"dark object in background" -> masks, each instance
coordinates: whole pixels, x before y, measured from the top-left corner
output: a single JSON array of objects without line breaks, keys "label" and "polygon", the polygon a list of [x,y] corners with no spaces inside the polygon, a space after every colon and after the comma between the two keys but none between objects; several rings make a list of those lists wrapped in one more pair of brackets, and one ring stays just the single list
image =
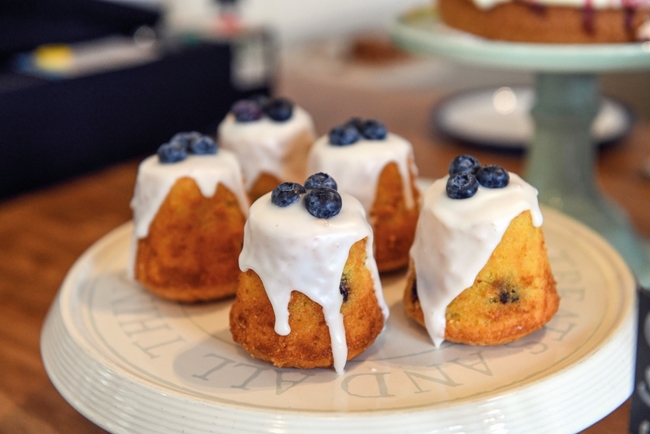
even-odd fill
[{"label": "dark object in background", "polygon": [[634,434],[650,434],[650,290],[639,288],[638,293],[638,323],[637,346],[636,373],[635,378],[634,391],[632,397],[629,431]]},{"label": "dark object in background", "polygon": [[5,63],[13,54],[31,50],[40,45],[52,43],[71,43],[100,38],[109,35],[132,35],[138,27],[145,25],[152,27],[158,23],[161,14],[156,10],[139,8],[97,0],[0,0],[0,63]]},{"label": "dark object in background", "polygon": [[233,47],[229,44],[201,43],[166,55],[159,60],[144,65],[67,80],[41,81],[31,80],[29,85],[0,92],[0,198],[93,170],[126,159],[154,153],[158,146],[180,131],[196,130],[208,134],[214,133],[218,122],[223,118],[234,101],[252,93],[269,93],[268,85],[240,91],[231,84],[231,66]]},{"label": "dark object in background", "polygon": [[[176,44],[155,60],[134,66],[102,71],[73,78],[24,75],[10,69],[10,62],[0,66],[0,199],[88,172],[123,160],[153,154],[158,146],[180,131],[196,130],[205,134],[214,134],[218,123],[225,115],[235,100],[254,94],[269,94],[271,76],[266,74],[248,81],[239,79],[238,66],[247,52],[247,41],[257,40],[268,51],[271,36],[257,31],[255,38],[242,35],[211,41],[202,41],[196,38],[189,43]],[[39,44],[93,40],[110,35],[131,35],[138,27],[155,23],[159,16],[150,11],[142,11],[94,0],[0,0],[0,55],[11,57],[17,52],[34,49]],[[47,23],[48,32],[36,31],[32,39],[3,41],[6,30],[2,25],[17,15],[26,19],[21,25],[30,27],[43,18]],[[21,14],[30,5],[35,8],[36,22]]]}]

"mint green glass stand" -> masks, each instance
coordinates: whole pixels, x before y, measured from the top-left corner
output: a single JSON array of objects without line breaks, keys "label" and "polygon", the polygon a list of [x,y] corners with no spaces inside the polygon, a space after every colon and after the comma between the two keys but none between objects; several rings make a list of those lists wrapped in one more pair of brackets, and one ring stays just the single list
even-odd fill
[{"label": "mint green glass stand", "polygon": [[599,108],[601,97],[598,73],[650,69],[650,44],[562,45],[511,43],[485,40],[449,28],[441,23],[432,9],[422,9],[405,14],[398,19],[391,31],[393,41],[403,48],[416,53],[445,57],[452,60],[478,65],[532,71],[536,73],[535,86],[536,99],[531,114],[535,123],[535,132],[526,157],[525,178],[538,189],[540,202],[557,209],[585,223],[604,237],[620,252],[643,286],[650,286],[650,260],[643,241],[635,231],[625,212],[599,190],[595,174],[596,149],[590,129]]}]

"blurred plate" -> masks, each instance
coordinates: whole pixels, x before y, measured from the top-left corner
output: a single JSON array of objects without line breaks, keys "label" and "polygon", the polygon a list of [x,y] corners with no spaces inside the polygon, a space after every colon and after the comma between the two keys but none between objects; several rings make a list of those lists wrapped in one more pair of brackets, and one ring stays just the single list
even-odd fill
[{"label": "blurred plate", "polygon": [[[530,114],[530,110],[534,102],[534,90],[527,87],[499,87],[465,91],[447,97],[435,107],[433,114],[433,124],[437,131],[446,136],[476,146],[521,151],[529,146],[534,132],[534,122]],[[610,98],[604,97],[593,124],[592,129],[595,145],[602,147],[610,146],[616,143],[629,132],[633,124],[633,116],[631,110],[623,104]]]}]

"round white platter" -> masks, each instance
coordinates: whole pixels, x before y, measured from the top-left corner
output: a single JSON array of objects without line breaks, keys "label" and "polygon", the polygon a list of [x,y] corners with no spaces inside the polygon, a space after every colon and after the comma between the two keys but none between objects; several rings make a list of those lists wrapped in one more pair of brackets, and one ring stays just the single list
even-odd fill
[{"label": "round white platter", "polygon": [[405,281],[403,272],[382,277],[384,289],[391,313],[386,329],[367,351],[349,363],[340,377],[331,369],[304,370],[280,369],[253,359],[232,341],[228,326],[228,313],[232,300],[196,305],[182,305],[161,300],[144,291],[126,277],[132,226],[127,223],[105,236],[80,257],[67,276],[48,315],[42,333],[41,349],[46,370],[56,388],[73,407],[99,426],[116,433],[356,433],[444,433],[481,432],[574,433],[598,421],[623,403],[632,392],[635,336],[635,281],[618,254],[593,231],[558,213],[546,208],[544,226],[551,263],[562,299],[559,311],[543,329],[511,344],[494,347],[477,347],[445,343],[436,350],[423,329],[407,319],[401,301]]},{"label": "round white platter", "polygon": [[[528,148],[534,134],[534,121],[529,112],[535,101],[535,94],[532,87],[510,86],[473,89],[456,93],[442,100],[436,107],[433,114],[433,122],[437,131],[449,137],[480,147],[520,151]],[[633,123],[633,112],[625,105],[611,98],[604,97],[591,129],[594,145],[603,146],[612,145],[628,133]]]}]

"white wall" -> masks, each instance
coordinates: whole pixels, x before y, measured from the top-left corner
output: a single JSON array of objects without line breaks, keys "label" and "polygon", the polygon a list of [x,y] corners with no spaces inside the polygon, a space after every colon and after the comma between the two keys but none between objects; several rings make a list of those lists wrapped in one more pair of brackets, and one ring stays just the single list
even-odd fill
[{"label": "white wall", "polygon": [[253,21],[266,22],[275,27],[281,42],[291,44],[369,29],[384,28],[401,13],[418,5],[427,5],[431,0],[243,0],[241,4],[244,17]]},{"label": "white wall", "polygon": [[[384,28],[401,13],[416,6],[430,4],[431,0],[239,0],[239,9],[244,19],[254,23],[264,23],[275,29],[280,42],[284,45],[293,45],[314,40],[371,29],[379,29]],[[207,8],[216,9],[216,2],[212,0],[106,0],[111,1],[148,6],[170,7],[175,10],[184,9]]]}]

